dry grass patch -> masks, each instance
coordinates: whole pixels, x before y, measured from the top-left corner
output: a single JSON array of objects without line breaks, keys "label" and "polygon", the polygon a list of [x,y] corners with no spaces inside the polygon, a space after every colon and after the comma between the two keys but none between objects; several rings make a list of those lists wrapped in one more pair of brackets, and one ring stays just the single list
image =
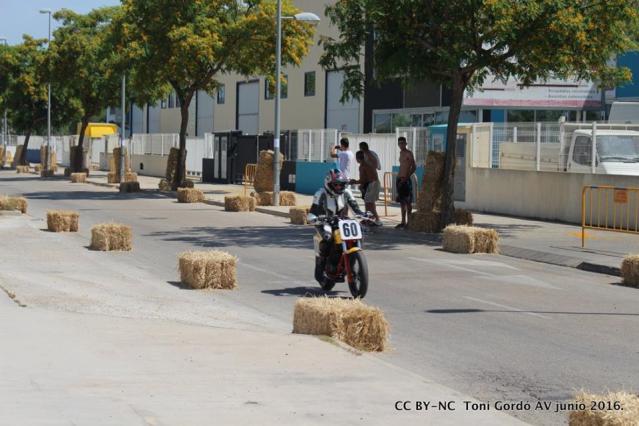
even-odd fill
[{"label": "dry grass patch", "polygon": [[109,224],[99,224],[94,226],[91,230],[92,235],[90,248],[94,250],[103,251],[128,251],[132,250],[132,231],[130,226],[119,224],[111,223]]},{"label": "dry grass patch", "polygon": [[28,205],[28,201],[23,197],[9,197],[3,196],[5,197],[0,197],[0,210],[11,211],[15,210],[19,211],[23,214],[27,214]]},{"label": "dry grass patch", "polygon": [[628,255],[623,259],[621,266],[621,275],[622,275],[624,284],[635,287],[639,287],[639,255]]},{"label": "dry grass patch", "polygon": [[232,212],[251,212],[255,211],[256,205],[256,199],[250,196],[235,195],[233,196],[225,196],[225,211]]},{"label": "dry grass patch", "polygon": [[[581,392],[576,395],[575,402],[581,404],[585,405],[585,410],[578,410],[570,412],[569,417],[569,426],[635,426],[639,425],[639,396],[625,392],[611,392],[605,395],[598,395]],[[591,409],[593,402],[598,409],[594,410]],[[615,403],[619,403],[619,409],[615,409]],[[600,410],[598,404],[602,405]]]},{"label": "dry grass patch", "polygon": [[86,183],[87,174],[85,173],[72,173],[70,177],[71,179],[71,183]]},{"label": "dry grass patch", "polygon": [[68,211],[56,210],[47,212],[47,227],[50,232],[78,232],[79,226],[79,213],[74,211]]},{"label": "dry grass patch", "polygon": [[191,188],[178,188],[177,193],[177,199],[179,203],[196,203],[203,202],[205,198],[202,190]]},{"label": "dry grass patch", "polygon": [[213,251],[185,252],[180,254],[178,258],[178,264],[182,283],[194,289],[233,289],[237,287],[236,267],[237,261],[236,257],[226,252],[215,250]]},{"label": "dry grass patch", "polygon": [[493,229],[464,226],[451,225],[444,230],[443,237],[443,250],[454,253],[464,253],[468,254],[475,253],[498,253],[499,236],[497,232]]},{"label": "dry grass patch", "polygon": [[141,190],[139,182],[135,181],[136,182],[125,182],[121,183],[119,187],[119,191],[122,193],[129,193],[140,192]]},{"label": "dry grass patch", "polygon": [[299,225],[304,225],[308,224],[307,218],[310,208],[308,207],[291,207],[289,211],[289,216],[292,224]]},{"label": "dry grass patch", "polygon": [[317,298],[299,298],[295,306],[293,324],[293,333],[330,336],[360,350],[381,352],[387,348],[389,331],[389,326],[380,308],[368,306],[359,300],[321,297]]}]

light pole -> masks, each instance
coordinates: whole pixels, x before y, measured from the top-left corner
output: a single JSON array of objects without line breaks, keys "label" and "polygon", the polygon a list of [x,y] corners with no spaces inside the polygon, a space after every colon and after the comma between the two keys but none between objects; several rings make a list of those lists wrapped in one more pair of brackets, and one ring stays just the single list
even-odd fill
[{"label": "light pole", "polygon": [[281,53],[282,31],[282,19],[289,19],[316,24],[320,21],[319,17],[313,13],[303,12],[291,17],[282,17],[282,9],[281,0],[277,0],[276,27],[277,34],[276,43],[276,69],[275,106],[274,144],[273,170],[274,174],[273,206],[279,206],[280,186],[280,166],[279,162],[280,148],[280,127],[281,71]]},{"label": "light pole", "polygon": [[[3,128],[3,143],[4,151],[3,158],[0,158],[0,168],[4,167],[4,156],[6,155],[6,151],[8,134],[7,110],[6,106],[5,105],[4,111]],[[0,42],[4,43],[5,47],[8,46],[8,41],[6,37],[0,37]]]},{"label": "light pole", "polygon": [[[45,172],[45,176],[49,169],[50,144],[51,136],[51,84],[49,80],[48,87],[48,93],[47,116],[47,142],[45,152],[45,164],[43,165],[43,169]],[[52,13],[50,9],[39,10],[41,14],[48,14],[48,42],[47,49],[50,49],[51,37],[51,17]]]},{"label": "light pole", "polygon": [[124,176],[126,172],[124,169],[125,165],[124,152],[124,146],[126,119],[126,77],[124,74],[122,77],[121,94],[121,127],[119,144],[120,150],[119,166],[120,174],[120,183],[124,182]]}]

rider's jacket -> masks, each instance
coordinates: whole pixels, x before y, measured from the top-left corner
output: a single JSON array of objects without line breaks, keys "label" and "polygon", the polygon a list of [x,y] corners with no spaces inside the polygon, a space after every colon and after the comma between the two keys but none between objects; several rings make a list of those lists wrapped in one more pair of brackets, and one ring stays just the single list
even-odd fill
[{"label": "rider's jacket", "polygon": [[331,196],[326,192],[325,188],[321,188],[315,193],[309,215],[319,216],[323,215],[331,217],[337,215],[345,217],[348,213],[348,206],[357,214],[363,214],[357,202],[349,189],[346,189],[343,194],[335,197]]}]

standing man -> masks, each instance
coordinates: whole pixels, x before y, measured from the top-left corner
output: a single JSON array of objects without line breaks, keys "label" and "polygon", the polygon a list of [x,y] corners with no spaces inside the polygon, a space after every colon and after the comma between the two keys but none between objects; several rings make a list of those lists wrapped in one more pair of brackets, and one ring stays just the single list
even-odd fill
[{"label": "standing man", "polygon": [[416,163],[412,152],[407,149],[407,142],[405,137],[398,137],[398,145],[400,149],[399,161],[400,165],[400,169],[396,180],[397,194],[396,201],[400,203],[401,207],[401,223],[395,227],[399,229],[407,227],[409,218],[412,211],[413,192],[411,176],[416,172]]},{"label": "standing man", "polygon": [[370,150],[369,146],[367,142],[360,142],[359,147],[360,151],[364,153],[364,161],[369,165],[373,167],[377,170],[381,170],[381,163],[378,155],[374,151]]},{"label": "standing man", "polygon": [[383,225],[378,215],[376,207],[376,203],[379,199],[379,195],[381,187],[378,177],[377,170],[375,167],[365,162],[365,155],[363,151],[358,151],[356,154],[356,160],[359,165],[359,180],[351,180],[349,184],[359,184],[363,199],[364,199],[366,211],[373,214],[374,223],[377,227]]},{"label": "standing man", "polygon": [[355,160],[354,154],[350,151],[349,146],[349,142],[348,138],[342,138],[340,141],[340,145],[332,148],[331,153],[331,158],[338,158],[338,168],[344,177],[349,180],[353,178],[354,174],[352,171],[354,166]]}]

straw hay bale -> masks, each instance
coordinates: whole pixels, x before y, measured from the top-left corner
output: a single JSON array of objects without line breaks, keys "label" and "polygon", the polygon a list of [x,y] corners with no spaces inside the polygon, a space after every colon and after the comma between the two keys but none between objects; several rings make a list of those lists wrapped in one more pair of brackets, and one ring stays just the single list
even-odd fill
[{"label": "straw hay bale", "polygon": [[412,213],[411,214],[408,223],[409,230],[416,232],[437,233],[441,232],[442,228],[441,223],[441,216],[439,211],[417,211]]},{"label": "straw hay bale", "polygon": [[[580,403],[586,406],[586,410],[578,410],[570,412],[569,417],[569,426],[634,426],[639,425],[639,395],[634,395],[627,392],[610,392],[605,395],[601,395],[589,394],[583,391],[576,394],[575,403]],[[602,410],[590,410],[593,403],[605,402],[606,408]],[[614,408],[615,402],[619,402],[621,409],[614,409],[608,410],[608,403]]]},{"label": "straw hay bale", "polygon": [[35,173],[39,173],[43,170],[43,166],[40,164],[36,164],[34,167],[34,171]]},{"label": "straw hay bale", "polygon": [[125,172],[124,182],[136,182],[138,181],[138,177],[137,173],[133,172],[127,172],[126,174]]},{"label": "straw hay bale", "polygon": [[130,226],[112,223],[106,224],[99,224],[92,227],[91,232],[92,235],[90,248],[94,250],[103,251],[128,251],[132,250],[132,231]]},{"label": "straw hay bale", "polygon": [[7,210],[11,211],[16,210],[20,211],[22,214],[26,214],[28,207],[28,201],[23,197],[9,197],[3,196],[5,197],[0,197],[0,210]]},{"label": "straw hay bale", "polygon": [[169,192],[172,190],[171,183],[166,179],[161,179],[158,186],[160,191],[165,192]]},{"label": "straw hay bale", "polygon": [[[174,182],[177,172],[177,168],[179,160],[179,148],[171,148],[169,154],[167,161],[167,165],[166,169],[165,176],[168,182]],[[183,165],[180,178],[178,181],[181,182],[185,181],[186,173],[186,168],[184,163]],[[187,153],[185,150],[185,160]]]},{"label": "straw hay bale", "polygon": [[46,162],[47,158],[46,152],[49,151],[49,160],[47,164],[48,170],[53,171],[57,171],[57,155],[53,149],[49,149],[43,144],[40,148],[40,163],[42,168]]},{"label": "straw hay bale", "polygon": [[26,165],[19,165],[17,166],[16,167],[16,171],[18,174],[23,173],[30,173],[31,169],[30,166]]},{"label": "straw hay bale", "polygon": [[389,331],[389,326],[381,309],[369,306],[359,300],[319,297],[321,298],[301,298],[296,302],[293,323],[293,333],[317,335],[327,335],[337,339],[355,348],[366,351],[383,351],[387,346]]},{"label": "straw hay bale", "polygon": [[17,145],[16,148],[15,156],[13,158],[13,162],[12,160],[11,166],[17,168],[18,165],[21,158],[22,153],[24,149],[24,146],[22,145]]},{"label": "straw hay bale", "polygon": [[445,158],[444,153],[429,151],[426,161],[423,180],[422,184],[422,188],[417,197],[417,209],[421,211],[441,210],[442,188],[442,184],[444,172]]},{"label": "straw hay bale", "polygon": [[[260,151],[254,182],[254,187],[257,193],[272,191],[274,190],[274,181],[273,166],[274,152],[270,150]],[[280,153],[279,157],[280,167],[283,163],[285,157]]]},{"label": "straw hay bale", "polygon": [[232,212],[251,212],[255,211],[256,205],[256,199],[250,196],[235,195],[233,196],[225,196],[225,211]]},{"label": "straw hay bale", "polygon": [[639,287],[639,255],[629,255],[624,258],[621,267],[621,276],[622,274],[624,284],[631,285],[629,286]]},{"label": "straw hay bale", "polygon": [[4,145],[0,145],[0,168],[4,166],[5,160],[5,152]]},{"label": "straw hay bale", "polygon": [[454,253],[498,253],[499,236],[497,232],[493,229],[464,226],[451,225],[444,229],[443,238],[443,250]]},{"label": "straw hay bale", "polygon": [[122,193],[131,193],[140,192],[141,190],[139,182],[124,182],[120,184],[119,188],[119,192]]},{"label": "straw hay bale", "polygon": [[86,183],[86,178],[88,176],[84,173],[72,173],[71,176],[71,183]]},{"label": "straw hay bale", "polygon": [[473,224],[473,216],[471,212],[467,210],[463,209],[455,209],[455,224],[458,225],[463,225],[472,226]]},{"label": "straw hay bale", "polygon": [[291,207],[289,211],[290,221],[291,219],[291,224],[300,225],[304,225],[308,224],[307,218],[310,208],[308,207]]},{"label": "straw hay bale", "polygon": [[204,194],[201,190],[192,188],[178,188],[177,193],[177,198],[178,202],[183,203],[198,203],[204,201]]},{"label": "straw hay bale", "polygon": [[260,206],[272,206],[273,204],[272,199],[273,201],[273,192],[271,191],[263,191],[265,192],[252,193],[252,194],[256,199],[257,205]]},{"label": "straw hay bale", "polygon": [[78,232],[79,226],[79,213],[74,211],[53,210],[47,212],[47,227],[50,232]]},{"label": "straw hay bale", "polygon": [[294,192],[286,191],[281,191],[280,194],[280,206],[295,206],[296,204],[296,195]]},{"label": "straw hay bale", "polygon": [[186,285],[192,288],[199,289],[209,288],[214,289],[233,289],[237,287],[236,266],[237,258],[231,254],[221,251],[216,250],[212,251],[186,252],[180,254],[178,259],[181,281]]},{"label": "straw hay bale", "polygon": [[108,172],[107,177],[107,183],[111,184],[115,184],[120,183],[119,175],[115,172]]}]

